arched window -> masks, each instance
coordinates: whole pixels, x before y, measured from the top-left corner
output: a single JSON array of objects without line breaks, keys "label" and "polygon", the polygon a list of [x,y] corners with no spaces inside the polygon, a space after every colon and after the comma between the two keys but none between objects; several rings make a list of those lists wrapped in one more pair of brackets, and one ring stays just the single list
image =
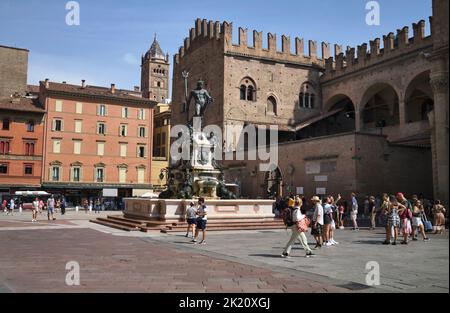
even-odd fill
[{"label": "arched window", "polygon": [[303,83],[300,89],[299,98],[299,107],[302,108],[313,109],[315,106],[315,100],[316,96],[315,93],[314,88],[310,83],[306,82],[307,83]]},{"label": "arched window", "polygon": [[241,81],[239,89],[240,89],[240,100],[256,102],[256,86],[255,82],[251,79],[247,77],[248,78],[245,78]]},{"label": "arched window", "polygon": [[277,103],[276,99],[272,96],[270,96],[267,100],[267,113],[276,115],[277,113]]},{"label": "arched window", "polygon": [[254,101],[254,87],[251,85],[247,87],[247,101]]},{"label": "arched window", "polygon": [[246,95],[247,87],[245,85],[241,85],[240,90],[240,100],[246,100]]}]

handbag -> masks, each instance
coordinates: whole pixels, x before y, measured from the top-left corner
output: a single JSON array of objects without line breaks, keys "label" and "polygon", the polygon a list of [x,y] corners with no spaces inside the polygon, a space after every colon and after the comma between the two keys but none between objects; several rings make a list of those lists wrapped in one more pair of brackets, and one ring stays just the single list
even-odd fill
[{"label": "handbag", "polygon": [[307,232],[308,229],[311,222],[310,222],[309,218],[305,217],[303,219],[297,222],[297,226],[299,231],[302,232]]}]

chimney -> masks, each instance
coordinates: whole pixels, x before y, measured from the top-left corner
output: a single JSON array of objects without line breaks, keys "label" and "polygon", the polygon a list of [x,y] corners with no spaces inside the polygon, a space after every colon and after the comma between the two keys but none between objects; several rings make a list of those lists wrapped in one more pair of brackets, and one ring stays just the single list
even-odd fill
[{"label": "chimney", "polygon": [[81,82],[81,88],[86,88],[86,84],[85,83],[87,82],[83,79]]},{"label": "chimney", "polygon": [[138,86],[134,86],[134,90],[135,92],[139,92],[140,91],[140,87]]},{"label": "chimney", "polygon": [[48,90],[49,86],[49,80],[47,77],[45,80],[45,88],[47,88]]},{"label": "chimney", "polygon": [[115,92],[115,84],[112,83],[111,86],[111,93],[114,94]]}]

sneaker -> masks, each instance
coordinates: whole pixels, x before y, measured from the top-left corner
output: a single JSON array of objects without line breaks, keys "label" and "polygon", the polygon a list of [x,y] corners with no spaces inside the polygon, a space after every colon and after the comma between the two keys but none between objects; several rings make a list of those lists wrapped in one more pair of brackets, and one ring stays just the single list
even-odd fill
[{"label": "sneaker", "polygon": [[427,237],[428,238],[424,238],[423,241],[427,241],[431,240]]},{"label": "sneaker", "polygon": [[340,242],[336,242],[333,238],[331,241],[334,245],[338,245],[339,243]]},{"label": "sneaker", "polygon": [[193,239],[190,241],[193,243],[197,243],[197,240]]},{"label": "sneaker", "polygon": [[286,253],[283,252],[281,256],[283,258],[287,258],[290,256],[288,255],[290,254]]},{"label": "sneaker", "polygon": [[187,239],[189,235],[187,234],[185,236]]},{"label": "sneaker", "polygon": [[206,241],[201,241],[200,244],[202,245],[206,245],[207,244]]},{"label": "sneaker", "polygon": [[327,242],[323,245],[327,246],[331,246],[334,245],[330,242]]},{"label": "sneaker", "polygon": [[311,252],[307,252],[306,257],[307,258],[309,258],[315,255],[316,254],[314,254]]},{"label": "sneaker", "polygon": [[401,244],[406,245],[409,243],[405,241],[402,241]]},{"label": "sneaker", "polygon": [[389,241],[385,241],[384,240],[383,245],[389,245],[392,243]]},{"label": "sneaker", "polygon": [[414,241],[418,241],[419,240],[415,237],[411,239]]}]

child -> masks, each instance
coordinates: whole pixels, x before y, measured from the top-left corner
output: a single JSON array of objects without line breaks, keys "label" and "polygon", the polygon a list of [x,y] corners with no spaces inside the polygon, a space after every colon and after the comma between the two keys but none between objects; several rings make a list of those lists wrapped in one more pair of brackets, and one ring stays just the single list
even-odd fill
[{"label": "child", "polygon": [[186,238],[189,237],[189,231],[192,230],[192,239],[194,239],[196,222],[196,216],[197,210],[195,206],[194,202],[190,202],[190,205],[186,212],[186,217],[188,225],[187,228],[187,232],[185,236]]}]

